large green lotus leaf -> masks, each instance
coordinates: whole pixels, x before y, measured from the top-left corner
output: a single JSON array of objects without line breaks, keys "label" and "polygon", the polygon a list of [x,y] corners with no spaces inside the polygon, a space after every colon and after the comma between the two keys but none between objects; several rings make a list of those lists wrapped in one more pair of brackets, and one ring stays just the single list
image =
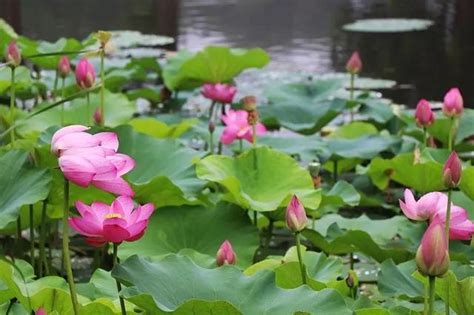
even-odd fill
[{"label": "large green lotus leaf", "polygon": [[369,136],[364,136],[354,139],[334,139],[326,138],[325,141],[328,149],[331,153],[333,159],[338,159],[343,158],[348,159],[352,158],[363,159],[372,159],[381,152],[390,150],[394,146],[400,143],[402,141],[397,137],[393,136],[375,135],[367,135]]},{"label": "large green lotus leaf", "polygon": [[267,87],[264,92],[270,103],[286,102],[299,103],[302,105],[308,106],[334,97],[334,94],[344,87],[344,81],[341,79],[327,79],[328,80],[305,81],[307,82],[296,83],[272,84]]},{"label": "large green lotus leaf", "polygon": [[182,66],[195,55],[187,50],[180,50],[177,54],[169,58],[166,63],[163,67],[163,72],[162,74],[164,82],[167,88],[173,91],[182,90],[190,90],[200,86],[201,82],[198,80],[193,80],[185,78],[182,74]]},{"label": "large green lotus leaf", "polygon": [[365,122],[356,121],[341,126],[328,135],[327,139],[357,139],[364,136],[374,135],[378,134],[377,128],[373,125],[369,123]]},{"label": "large green lotus leaf", "polygon": [[411,153],[404,153],[396,156],[392,159],[384,159],[377,157],[372,160],[369,166],[368,173],[374,185],[383,190],[388,186],[390,179],[406,187],[412,188],[419,192],[426,192],[443,190],[444,186],[441,175],[443,165],[432,160],[419,161],[418,163],[414,163],[414,155]]},{"label": "large green lotus leaf", "polygon": [[[127,97],[120,93],[112,93],[106,90],[105,93],[105,125],[113,127],[122,124],[127,123],[132,117],[135,111],[135,104],[127,99]],[[35,131],[42,131],[52,126],[61,125],[61,106],[56,106],[27,120],[19,128],[19,132],[24,133]],[[87,102],[85,97],[73,100],[65,109],[65,125],[76,124],[89,125],[89,115],[87,111]],[[100,93],[90,93],[90,114],[92,115],[100,105]],[[49,105],[49,103],[45,103],[37,108]]]},{"label": "large green lotus leaf", "polygon": [[[192,307],[203,308],[208,307],[212,304],[213,308],[220,306],[219,310],[214,310],[221,314],[235,314],[239,312],[243,314],[292,314],[299,311],[301,312],[344,315],[352,313],[345,304],[341,295],[332,289],[327,289],[317,292],[305,286],[290,290],[281,289],[276,286],[274,273],[270,271],[262,271],[250,277],[246,276],[234,266],[225,266],[215,269],[207,269],[200,267],[184,256],[170,255],[162,260],[154,263],[134,255],[113,270],[112,275],[121,281],[132,286],[122,290],[122,296],[153,314],[162,314],[166,312],[174,312],[178,313],[183,310],[183,305],[192,309],[188,303],[192,303]],[[208,309],[204,314],[211,314]]]},{"label": "large green lotus leaf", "polygon": [[462,173],[460,185],[460,189],[468,196],[473,200],[474,200],[474,181],[471,179],[474,178],[474,167],[470,165],[470,167],[465,168]]},{"label": "large green lotus leaf", "polygon": [[358,20],[352,23],[344,25],[343,29],[347,31],[356,32],[383,33],[396,33],[401,32],[420,31],[428,29],[434,22],[430,20],[418,19],[389,18],[379,18],[377,19],[366,19]]},{"label": "large green lotus leaf", "polygon": [[[474,135],[474,127],[472,123],[474,116],[474,109],[465,109],[463,113],[459,119],[457,131],[455,139],[455,144],[459,144],[465,139],[473,135]],[[442,117],[438,117],[432,125],[428,127],[428,132],[434,137],[442,142],[445,147],[447,144],[451,122],[450,118]]]},{"label": "large green lotus leaf", "polygon": [[361,104],[359,111],[360,114],[368,117],[379,123],[385,123],[394,117],[395,115],[391,106],[391,101],[386,99],[372,98],[367,98],[369,99],[358,100]]},{"label": "large green lotus leaf", "polygon": [[361,197],[357,190],[352,185],[345,181],[339,181],[334,185],[333,185],[329,191],[322,191],[322,198],[320,206],[317,211],[327,212],[331,210],[331,209],[336,210],[340,207],[344,206],[348,206],[352,207],[358,205]]},{"label": "large green lotus leaf", "polygon": [[[453,271],[449,270],[445,276],[441,278],[436,278],[436,283],[435,287],[436,293],[443,301],[447,301],[447,285],[449,288],[449,304],[451,309],[458,315],[467,315],[474,314],[474,277],[472,268],[470,268],[470,274],[472,275],[461,280],[459,280]],[[423,276],[417,271],[414,275],[415,278],[427,285],[427,278]]]},{"label": "large green lotus leaf", "polygon": [[50,190],[51,182],[52,178],[50,172],[46,169],[29,166],[27,162],[28,153],[18,150],[12,150],[0,156],[0,228],[4,228],[18,217],[21,206],[35,203],[46,198]]},{"label": "large green lotus leaf", "polygon": [[253,257],[259,245],[258,231],[252,224],[246,212],[232,204],[220,203],[213,208],[199,206],[177,207],[170,207],[158,209],[150,220],[148,231],[139,241],[121,244],[119,255],[124,258],[137,254],[151,257],[155,260],[170,253],[177,253],[185,249],[191,249],[200,253],[208,255],[214,258],[218,249],[224,240],[229,240],[237,254],[237,262],[239,266],[245,267],[252,263]]},{"label": "large green lotus leaf", "polygon": [[139,31],[121,30],[116,30],[114,31],[109,31],[112,35],[111,40],[116,47],[125,48],[137,47],[144,46],[150,46],[152,47],[157,46],[161,46],[173,43],[174,39],[170,37],[165,36],[161,36],[153,34],[143,34]]},{"label": "large green lotus leaf", "polygon": [[418,239],[421,237],[423,226],[410,223],[405,217],[399,216],[388,219],[380,220],[372,220],[364,215],[355,219],[347,219],[335,214],[330,214],[316,221],[314,230],[310,229],[304,230],[303,235],[317,247],[326,253],[331,254],[342,254],[359,251],[381,262],[392,257],[397,262],[402,262],[412,258],[416,249]]},{"label": "large green lotus leaf", "polygon": [[[31,41],[24,40],[20,41],[20,47],[27,46],[24,53],[28,56],[29,55],[44,54],[66,52],[73,52],[82,50],[83,48],[82,44],[77,40],[73,38],[61,38],[54,42],[41,41],[34,43],[37,45],[31,45]],[[58,55],[50,56],[39,57],[29,58],[29,60],[38,66],[45,69],[57,69],[61,56],[59,53]],[[68,55],[72,58],[76,55]]]},{"label": "large green lotus leaf", "polygon": [[[314,209],[318,207],[320,200],[320,191],[314,189],[313,183],[308,171],[298,165],[296,161],[284,153],[265,147],[251,149],[236,157],[213,155],[206,157],[197,164],[196,171],[199,178],[220,184],[226,189],[227,193],[226,199],[239,205],[243,208],[256,211],[272,211],[280,207],[286,206],[293,194],[298,195],[307,209]],[[255,154],[257,163],[255,168],[254,160]]]},{"label": "large green lotus leaf", "polygon": [[316,135],[307,136],[299,135],[293,135],[289,136],[283,135],[264,135],[258,138],[258,142],[272,148],[286,153],[294,157],[305,164],[317,158],[329,157],[330,153],[327,148],[325,143],[322,140],[320,136]]},{"label": "large green lotus leaf", "polygon": [[121,126],[115,129],[119,137],[120,141],[119,151],[129,155],[135,159],[136,165],[134,169],[126,176],[131,184],[132,182],[137,198],[142,202],[153,202],[156,207],[160,207],[172,205],[193,204],[200,203],[198,196],[206,183],[196,177],[193,160],[203,154],[185,147],[173,139],[159,139],[139,133],[135,132],[131,126]]},{"label": "large green lotus leaf", "polygon": [[107,72],[105,76],[105,86],[109,91],[116,92],[120,92],[125,84],[129,83],[130,81],[137,82],[144,82],[147,78],[146,73],[144,69],[138,66],[133,67],[121,68],[115,68]]},{"label": "large green lotus leaf", "polygon": [[138,132],[142,133],[158,138],[177,138],[188,131],[192,126],[196,125],[200,121],[197,119],[185,119],[180,122],[176,124],[166,124],[166,123],[154,118],[137,118],[132,120],[128,123]]},{"label": "large green lotus leaf", "polygon": [[[73,310],[68,287],[66,282],[63,278],[55,276],[47,276],[34,281],[34,272],[32,267],[24,261],[16,260],[15,264],[4,259],[0,261],[0,278],[7,286],[11,294],[29,311],[34,311],[43,306],[48,313],[58,312],[60,314],[71,314]],[[82,296],[78,296],[80,306],[81,314],[89,315],[98,314],[120,314],[119,309],[115,307],[112,303],[106,300],[100,300],[92,302]]]},{"label": "large green lotus leaf", "polygon": [[227,47],[219,46],[209,46],[197,53],[189,60],[184,63],[180,71],[180,75],[188,80],[189,79],[212,83],[230,82],[239,74],[244,70],[251,68],[261,68],[268,64],[270,57],[264,50],[259,48],[247,49],[231,49]]},{"label": "large green lotus leaf", "polygon": [[411,298],[424,297],[424,289],[423,284],[416,280],[412,275],[416,268],[416,264],[414,260],[409,261],[396,265],[392,259],[388,259],[380,265],[380,270],[378,274],[378,286],[379,292],[386,296],[394,297],[405,296]]},{"label": "large green lotus leaf", "polygon": [[0,42],[0,52],[5,52],[7,46],[12,39],[17,39],[18,35],[12,27],[12,26],[7,23],[4,19],[0,19],[0,38],[2,39]]}]

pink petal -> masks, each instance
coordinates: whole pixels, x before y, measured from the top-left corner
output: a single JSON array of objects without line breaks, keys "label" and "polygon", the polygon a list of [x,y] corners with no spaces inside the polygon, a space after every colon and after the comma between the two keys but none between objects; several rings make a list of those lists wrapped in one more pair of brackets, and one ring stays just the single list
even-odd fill
[{"label": "pink petal", "polygon": [[95,174],[95,169],[93,165],[89,162],[83,158],[79,156],[63,156],[59,158],[59,165],[66,178],[77,185],[83,187],[87,187],[91,183],[92,179]]},{"label": "pink petal", "polygon": [[54,142],[53,147],[53,152],[58,153],[65,150],[73,148],[82,147],[92,147],[98,145],[98,141],[90,134],[85,132],[77,132],[75,133],[66,134],[60,137]]},{"label": "pink petal", "polygon": [[128,231],[126,227],[127,222],[125,220],[118,218],[113,218],[104,220],[103,231],[103,235],[104,239],[110,242],[116,243],[120,243],[130,237],[130,233]]},{"label": "pink petal", "polygon": [[108,205],[104,203],[100,202],[93,202],[91,205],[91,207],[92,211],[96,214],[98,218],[102,218],[102,220],[104,220],[106,215],[111,212],[111,207]]},{"label": "pink petal", "polygon": [[118,138],[116,133],[112,132],[101,132],[94,135],[93,135],[96,140],[98,140],[100,146],[114,151],[116,152],[118,150],[119,144]]},{"label": "pink petal", "polygon": [[133,210],[134,208],[134,204],[133,199],[127,196],[119,196],[119,197],[115,199],[111,206],[111,211],[114,213],[118,213],[128,220],[128,218]]},{"label": "pink petal", "polygon": [[101,247],[107,243],[108,242],[104,239],[99,237],[100,238],[87,238],[85,242],[91,246],[96,247]]},{"label": "pink petal", "polygon": [[77,209],[81,216],[83,216],[87,213],[92,213],[92,211],[91,207],[87,205],[80,201],[76,201],[75,204],[76,209]]},{"label": "pink petal", "polygon": [[266,127],[261,123],[257,123],[256,127],[256,131],[257,135],[264,135],[267,131]]},{"label": "pink petal", "polygon": [[144,220],[148,220],[154,210],[154,205],[150,203],[147,203],[147,204],[140,206],[135,210],[132,213],[129,220],[129,223],[133,223]]},{"label": "pink petal", "polygon": [[117,178],[113,180],[99,181],[93,180],[92,183],[96,187],[105,191],[113,193],[117,195],[129,196],[133,197],[134,196],[134,192],[131,187],[124,179],[120,178]]},{"label": "pink petal", "polygon": [[82,132],[87,130],[91,128],[85,126],[79,125],[69,125],[71,126],[64,127],[55,132],[53,135],[51,142],[53,144],[61,137],[69,133]]},{"label": "pink petal", "polygon": [[236,127],[231,125],[226,127],[225,128],[220,138],[221,142],[226,145],[230,144],[237,138],[237,134],[239,131],[240,130]]},{"label": "pink petal", "polygon": [[78,217],[68,218],[69,225],[75,230],[79,233],[85,236],[99,236],[102,234],[102,230],[100,226],[96,222],[87,220],[83,220],[85,219]]},{"label": "pink petal", "polygon": [[119,153],[112,155],[111,155],[106,158],[111,161],[115,166],[117,169],[118,174],[116,175],[121,176],[127,173],[132,170],[135,166],[135,160],[129,156],[124,154]]},{"label": "pink petal", "polygon": [[142,236],[148,224],[148,220],[141,220],[143,221],[139,221],[132,225],[127,228],[129,232],[130,236],[125,240],[129,241],[133,241],[136,240]]}]

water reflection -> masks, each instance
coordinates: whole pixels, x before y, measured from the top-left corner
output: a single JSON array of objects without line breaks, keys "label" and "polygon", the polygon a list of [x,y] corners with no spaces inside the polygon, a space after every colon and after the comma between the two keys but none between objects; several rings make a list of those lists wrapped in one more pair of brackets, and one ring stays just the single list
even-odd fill
[{"label": "water reflection", "polygon": [[[53,40],[63,35],[82,37],[97,29],[133,29],[151,33],[159,33],[176,37],[178,48],[197,50],[210,44],[224,44],[236,47],[262,47],[271,53],[273,61],[271,67],[278,69],[305,70],[324,72],[343,70],[346,59],[353,49],[359,49],[364,60],[363,74],[397,80],[408,88],[394,95],[398,101],[414,104],[419,97],[438,100],[451,85],[461,86],[468,104],[474,104],[474,1],[468,0],[297,0],[142,0],[100,0],[65,1],[57,0],[1,0],[0,5],[0,15],[9,18],[26,36]],[[341,26],[358,18],[399,17],[433,19],[436,24],[427,31],[401,34],[364,34],[348,33],[341,30]]]}]

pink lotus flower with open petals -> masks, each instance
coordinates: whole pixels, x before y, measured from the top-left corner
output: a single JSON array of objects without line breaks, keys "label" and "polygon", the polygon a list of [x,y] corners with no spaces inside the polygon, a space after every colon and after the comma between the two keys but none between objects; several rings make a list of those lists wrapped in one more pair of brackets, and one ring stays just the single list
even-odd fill
[{"label": "pink lotus flower with open petals", "polygon": [[[229,109],[226,114],[221,117],[222,120],[226,126],[222,134],[220,139],[222,143],[227,145],[230,144],[237,139],[244,139],[249,142],[253,142],[253,137],[252,126],[248,122],[248,112],[243,110],[236,110]],[[257,135],[262,135],[266,133],[266,129],[264,125],[260,123],[256,123],[256,131]]]},{"label": "pink lotus flower with open petals", "polygon": [[[409,189],[405,189],[405,201],[400,200],[400,207],[405,215],[410,219],[417,221],[422,221],[427,220],[432,223],[435,222],[439,222],[445,225],[448,198],[445,194],[438,192],[433,192],[423,195],[417,202]],[[469,220],[467,210],[452,204],[450,218],[450,239],[457,240],[470,240],[474,232],[474,223]]]},{"label": "pink lotus flower with open petals", "polygon": [[236,93],[236,87],[229,84],[214,83],[216,84],[207,83],[202,86],[201,92],[203,96],[211,100],[225,104],[232,103],[234,97]]},{"label": "pink lotus flower with open petals", "polygon": [[86,242],[92,246],[99,247],[109,242],[119,244],[125,241],[131,242],[140,239],[143,235],[148,225],[149,219],[154,210],[154,205],[150,203],[141,206],[135,207],[133,200],[129,197],[123,196],[118,196],[110,206],[100,202],[94,202],[89,206],[79,201],[76,202],[76,207],[81,217],[69,218],[69,225],[76,231],[86,237]]},{"label": "pink lotus flower with open petals", "polygon": [[121,177],[134,168],[135,162],[132,158],[125,154],[117,153],[119,144],[117,135],[112,132],[101,132],[94,135],[84,132],[90,128],[80,125],[75,125],[61,128],[53,135],[51,148],[54,153],[59,156],[59,166],[65,177],[65,178],[79,186],[86,187],[93,185],[105,191],[120,195],[133,196],[134,193],[130,185]]}]

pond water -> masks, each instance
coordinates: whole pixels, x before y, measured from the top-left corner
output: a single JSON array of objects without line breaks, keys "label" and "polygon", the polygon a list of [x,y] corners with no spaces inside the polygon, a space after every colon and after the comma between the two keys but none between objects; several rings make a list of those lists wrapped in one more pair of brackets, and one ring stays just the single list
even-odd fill
[{"label": "pond water", "polygon": [[[343,71],[346,59],[353,50],[359,50],[364,61],[363,75],[393,79],[401,84],[389,95],[397,101],[412,105],[421,97],[440,100],[448,88],[455,85],[459,86],[463,92],[468,106],[474,103],[474,0],[334,0],[196,0],[100,0],[65,1],[57,0],[4,0],[0,5],[0,15],[6,18],[27,36],[52,40],[64,35],[82,37],[97,29],[134,29],[149,33],[159,33],[175,37],[177,41],[175,48],[197,50],[210,44],[223,44],[235,47],[262,47],[271,53],[273,61],[270,66],[274,69],[293,70],[307,70],[319,72]],[[350,33],[342,30],[343,25],[358,19],[378,17],[426,18],[434,21],[436,25],[425,31],[394,34],[372,34]]]}]

